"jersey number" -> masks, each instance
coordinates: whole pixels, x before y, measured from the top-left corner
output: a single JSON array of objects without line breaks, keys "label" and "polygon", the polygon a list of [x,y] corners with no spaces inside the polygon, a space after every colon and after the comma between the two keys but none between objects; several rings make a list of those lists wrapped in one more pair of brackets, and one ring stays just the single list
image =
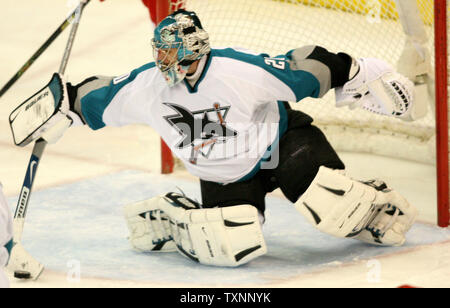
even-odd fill
[{"label": "jersey number", "polygon": [[283,70],[285,69],[285,64],[287,63],[283,60],[271,58],[266,58],[265,61],[266,64],[278,69]]}]

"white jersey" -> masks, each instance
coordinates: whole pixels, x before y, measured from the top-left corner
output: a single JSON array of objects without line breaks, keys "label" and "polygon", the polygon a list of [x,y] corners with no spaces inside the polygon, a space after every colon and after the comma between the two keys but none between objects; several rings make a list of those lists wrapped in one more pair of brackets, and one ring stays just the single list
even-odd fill
[{"label": "white jersey", "polygon": [[263,54],[259,55],[231,48],[225,49],[213,49],[207,59],[202,74],[193,87],[185,80],[170,89],[154,62],[150,63],[126,75],[116,78],[107,86],[91,91],[81,98],[81,111],[86,122],[93,129],[99,129],[105,126],[122,126],[132,124],[147,124],[158,132],[176,156],[182,160],[190,173],[204,180],[226,184],[246,179],[260,169],[263,163],[270,159],[271,151],[287,129],[287,113],[282,101],[299,101],[305,97],[318,97],[320,90],[320,83],[311,73],[301,70],[292,70],[289,64],[290,53],[273,58]]},{"label": "white jersey", "polygon": [[12,239],[13,233],[12,222],[12,218],[10,210],[7,204],[5,196],[3,195],[2,186],[0,182],[0,288],[8,287],[9,283],[8,280],[3,271],[3,267],[7,266],[7,262],[9,257],[9,253],[12,247]]}]

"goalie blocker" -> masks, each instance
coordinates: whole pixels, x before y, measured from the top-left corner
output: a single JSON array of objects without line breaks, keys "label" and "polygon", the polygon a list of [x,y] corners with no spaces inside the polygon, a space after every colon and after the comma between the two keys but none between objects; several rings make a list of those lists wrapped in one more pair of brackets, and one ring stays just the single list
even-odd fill
[{"label": "goalie blocker", "polygon": [[16,108],[11,114],[9,118],[10,125],[14,141],[16,145],[23,147],[36,140],[42,138],[49,143],[53,143],[60,139],[66,130],[71,126],[76,115],[69,110],[69,101],[67,91],[67,87],[60,74],[55,73],[50,81],[43,89],[39,91]]}]

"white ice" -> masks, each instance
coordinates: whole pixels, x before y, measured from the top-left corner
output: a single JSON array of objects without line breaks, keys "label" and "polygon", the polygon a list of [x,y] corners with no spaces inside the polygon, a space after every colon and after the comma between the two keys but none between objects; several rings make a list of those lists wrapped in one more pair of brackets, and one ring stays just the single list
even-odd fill
[{"label": "white ice", "polygon": [[[401,248],[378,248],[351,241],[332,238],[318,232],[305,221],[276,190],[268,199],[267,224],[263,227],[270,251],[267,255],[242,268],[230,269],[204,267],[196,265],[176,254],[160,255],[145,255],[132,252],[126,239],[127,232],[121,211],[124,204],[180,187],[190,195],[199,198],[198,180],[181,170],[170,176],[160,176],[159,139],[152,129],[140,125],[121,128],[108,128],[95,132],[85,127],[73,128],[58,143],[47,148],[40,166],[31,201],[24,236],[24,246],[37,258],[46,265],[46,270],[37,282],[27,282],[11,279],[11,287],[161,287],[190,286],[319,287],[394,287],[405,284],[427,287],[450,287],[450,230],[436,227],[436,167],[395,159],[355,153],[340,153],[351,175],[360,179],[381,178],[407,197],[420,211],[419,221],[408,235],[407,245]],[[83,17],[66,74],[69,81],[77,83],[92,75],[121,75],[152,60],[150,41],[152,28],[147,11],[139,0],[109,0],[103,3],[92,0]],[[57,0],[26,1],[22,0],[3,0],[0,15],[0,87],[10,78],[55,29],[73,8],[73,1]],[[7,118],[14,107],[43,86],[59,66],[69,30],[66,31],[0,101],[0,177],[13,210],[31,152],[31,147],[20,148],[14,147]],[[81,267],[81,280],[73,279],[72,271],[78,263]]]}]

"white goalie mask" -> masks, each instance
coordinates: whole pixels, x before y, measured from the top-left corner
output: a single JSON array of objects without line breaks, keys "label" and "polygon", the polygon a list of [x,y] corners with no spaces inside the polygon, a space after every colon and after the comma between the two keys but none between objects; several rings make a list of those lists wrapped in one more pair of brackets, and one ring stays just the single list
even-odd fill
[{"label": "white goalie mask", "polygon": [[173,87],[184,79],[191,64],[210,52],[209,35],[203,28],[197,16],[194,12],[188,12],[184,10],[180,10],[165,18],[155,29],[152,43],[155,61],[158,67],[163,74],[169,86]]}]

